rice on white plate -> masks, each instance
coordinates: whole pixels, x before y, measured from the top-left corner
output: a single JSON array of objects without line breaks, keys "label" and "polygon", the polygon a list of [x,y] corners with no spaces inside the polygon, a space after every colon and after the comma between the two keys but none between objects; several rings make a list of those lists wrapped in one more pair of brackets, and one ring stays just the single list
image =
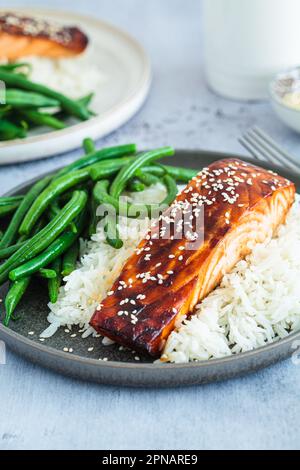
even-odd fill
[{"label": "rice on white plate", "polygon": [[[276,237],[260,245],[256,245],[251,255],[238,263],[231,273],[224,276],[221,284],[198,305],[195,313],[188,319],[183,319],[169,337],[161,357],[162,361],[182,363],[223,357],[253,349],[287,336],[291,332],[300,329],[300,197],[298,197],[288,217],[287,223],[281,226]],[[128,219],[119,223],[120,234],[125,244],[119,251],[106,244],[102,227],[98,226],[97,231],[90,241],[82,243],[82,257],[77,269],[65,279],[66,283],[60,290],[59,298],[57,304],[49,304],[50,312],[48,318],[50,325],[40,336],[49,337],[61,326],[80,325],[84,331],[83,336],[95,333],[88,323],[97,306],[105,296],[118,276],[124,264],[146,233],[150,224],[149,218],[143,221]],[[134,202],[156,203],[161,201],[166,194],[163,185],[155,185],[141,193],[129,194]]]},{"label": "rice on white plate", "polygon": [[51,59],[39,57],[24,57],[21,62],[28,62],[33,67],[29,75],[29,79],[35,82],[44,84],[49,87],[75,99],[80,98],[88,94],[92,91],[96,91],[100,89],[107,76],[94,64],[93,56],[89,50],[77,57],[57,59]]},{"label": "rice on white plate", "polygon": [[[94,60],[95,52],[93,48],[89,47],[84,53],[74,57],[53,59],[45,57],[39,57],[31,56],[22,58],[19,62],[31,64],[31,69],[27,77],[32,81],[43,84],[72,98],[77,99],[89,94],[92,91],[98,91],[107,79],[106,75],[99,68]],[[2,59],[1,63],[8,63]]]}]

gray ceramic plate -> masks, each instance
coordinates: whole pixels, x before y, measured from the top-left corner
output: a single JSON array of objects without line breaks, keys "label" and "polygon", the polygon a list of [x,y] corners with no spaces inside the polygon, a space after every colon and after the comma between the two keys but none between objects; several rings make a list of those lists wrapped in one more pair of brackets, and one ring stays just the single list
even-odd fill
[{"label": "gray ceramic plate", "polygon": [[[17,314],[22,318],[16,322],[11,322],[10,329],[0,325],[0,338],[6,342],[7,346],[24,357],[36,363],[62,373],[85,380],[108,384],[115,384],[127,386],[146,386],[150,387],[177,386],[199,384],[226,379],[253,371],[270,365],[289,356],[293,353],[293,345],[295,341],[300,339],[300,332],[292,334],[285,339],[250,352],[237,355],[226,358],[187,364],[152,364],[148,357],[141,357],[138,363],[135,359],[136,354],[126,351],[119,351],[118,345],[103,346],[100,339],[92,338],[82,339],[79,333],[74,339],[62,329],[55,335],[43,343],[39,342],[39,334],[47,325],[47,293],[44,287],[36,281],[18,308]],[[218,159],[232,156],[227,154],[197,151],[176,151],[176,157],[172,160],[175,165],[182,165],[193,168],[200,168]],[[293,181],[300,187],[300,178],[286,171],[266,166],[266,167],[279,172]],[[20,193],[32,185],[33,181],[14,189],[10,194]],[[73,354],[63,352],[63,347],[73,348]],[[0,297],[4,297],[6,289],[5,285],[0,291]],[[107,361],[99,361],[99,358],[107,358]],[[87,350],[93,346],[92,352]],[[34,331],[34,335],[27,334]]]}]

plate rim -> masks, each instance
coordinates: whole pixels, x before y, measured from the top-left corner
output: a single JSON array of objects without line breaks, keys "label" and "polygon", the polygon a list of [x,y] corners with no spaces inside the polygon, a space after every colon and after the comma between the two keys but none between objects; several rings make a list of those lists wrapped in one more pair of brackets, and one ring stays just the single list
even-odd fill
[{"label": "plate rim", "polygon": [[[87,15],[62,9],[61,10],[40,7],[36,8],[20,7],[12,8],[0,8],[0,13],[8,11],[34,15],[48,15],[55,17],[65,16],[71,19],[67,21],[83,21],[94,25],[113,33],[117,36],[121,37],[137,51],[141,61],[143,73],[134,90],[119,102],[99,116],[92,117],[86,121],[76,123],[64,129],[58,130],[52,130],[44,134],[31,136],[24,139],[16,139],[9,141],[0,142],[0,152],[24,145],[28,146],[64,138],[69,136],[74,133],[82,132],[90,127],[111,119],[118,113],[118,118],[125,113],[125,110],[132,106],[130,112],[127,111],[127,118],[123,117],[118,125],[104,132],[101,137],[103,137],[128,121],[137,112],[144,102],[148,95],[153,77],[150,58],[142,44],[133,36],[125,30],[107,21]],[[7,165],[19,162],[20,160],[7,160],[0,156],[0,165]],[[51,151],[48,155],[31,158],[26,158],[21,161],[24,162],[46,158],[55,154]]]},{"label": "plate rim", "polygon": [[[158,371],[163,369],[165,372],[191,369],[192,370],[198,370],[210,366],[214,368],[230,363],[237,363],[237,361],[262,355],[260,354],[271,352],[280,346],[284,347],[292,343],[300,338],[300,331],[296,331],[290,334],[286,337],[252,350],[224,357],[185,363],[153,363],[148,363],[112,361],[98,361],[100,360],[65,352],[50,346],[38,343],[14,331],[0,323],[0,336],[5,342],[6,337],[29,348],[31,352],[46,354],[54,358],[58,358],[69,363],[79,364],[93,367],[96,366],[100,369],[109,369],[146,371]],[[292,178],[294,173],[281,168],[272,164],[268,164],[243,155],[209,150],[189,149],[175,149],[175,153],[191,154],[197,154],[197,158],[204,156],[215,159],[224,158],[238,158],[280,173],[283,171]],[[13,188],[5,193],[4,196],[17,193],[27,186],[32,184],[38,179],[59,170],[58,168],[49,172],[46,172],[27,181]],[[43,363],[41,367],[47,367]]]}]

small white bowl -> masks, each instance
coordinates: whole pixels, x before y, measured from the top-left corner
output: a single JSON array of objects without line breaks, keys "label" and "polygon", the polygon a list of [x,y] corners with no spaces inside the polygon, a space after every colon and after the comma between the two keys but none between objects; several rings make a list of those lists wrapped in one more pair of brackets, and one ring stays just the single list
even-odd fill
[{"label": "small white bowl", "polygon": [[[278,74],[277,74],[272,82],[271,81],[270,87],[271,103],[278,117],[290,128],[300,133],[300,66]],[[292,103],[287,103],[285,99],[289,93],[299,93],[299,108],[293,107]]]}]

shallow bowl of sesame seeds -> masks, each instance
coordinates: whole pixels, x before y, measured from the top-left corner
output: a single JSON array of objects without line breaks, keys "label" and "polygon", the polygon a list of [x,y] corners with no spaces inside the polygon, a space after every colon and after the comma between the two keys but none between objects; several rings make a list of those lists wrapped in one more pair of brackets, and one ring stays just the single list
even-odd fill
[{"label": "shallow bowl of sesame seeds", "polygon": [[[271,365],[294,354],[300,337],[300,333],[292,333],[275,342],[251,351],[233,355],[219,359],[213,359],[179,364],[156,362],[149,356],[145,356],[115,344],[105,345],[99,337],[91,336],[83,338],[81,328],[61,328],[51,337],[46,339],[40,337],[40,333],[48,326],[47,319],[48,310],[47,305],[47,291],[38,280],[31,287],[18,307],[16,314],[20,321],[11,322],[8,329],[0,324],[0,339],[4,341],[11,350],[25,358],[43,367],[49,368],[60,373],[87,381],[124,386],[141,387],[174,387],[201,384],[227,379],[240,375],[246,374]],[[200,169],[219,159],[228,158],[239,158],[254,163],[251,159],[216,152],[178,150],[172,160],[172,164],[191,168]],[[299,176],[277,168],[263,164],[266,168],[275,171],[295,182],[299,191],[300,185],[300,180]],[[9,194],[17,194],[33,185],[32,181],[17,188]],[[0,289],[0,298],[4,298],[7,286]]]}]

